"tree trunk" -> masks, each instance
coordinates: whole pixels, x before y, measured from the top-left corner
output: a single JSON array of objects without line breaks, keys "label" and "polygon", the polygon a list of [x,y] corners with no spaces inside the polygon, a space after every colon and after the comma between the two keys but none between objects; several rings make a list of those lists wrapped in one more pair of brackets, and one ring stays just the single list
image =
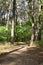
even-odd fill
[{"label": "tree trunk", "polygon": [[6,31],[8,31],[9,19],[9,17],[11,9],[12,4],[12,0],[10,0],[9,11],[8,9],[7,20],[6,27]]},{"label": "tree trunk", "polygon": [[7,17],[6,27],[6,31],[8,31],[8,27],[9,21],[9,14],[8,12]]},{"label": "tree trunk", "polygon": [[32,22],[32,32],[31,39],[30,46],[33,46],[33,44],[35,40],[35,27],[34,16],[34,10],[35,0],[32,0],[32,18],[31,16]]},{"label": "tree trunk", "polygon": [[14,17],[12,20],[12,24],[11,35],[11,42],[15,41],[14,40]]},{"label": "tree trunk", "polygon": [[38,24],[39,24],[38,27],[38,40],[41,40],[41,19],[40,21],[41,13],[41,4],[40,0],[39,1],[39,14],[38,21],[39,19]]},{"label": "tree trunk", "polygon": [[39,18],[39,22],[38,25],[39,23],[38,28],[38,40],[41,40],[41,26],[40,15],[39,17],[38,20]]},{"label": "tree trunk", "polygon": [[32,32],[31,39],[30,46],[32,46],[34,41],[35,41],[35,28],[34,17],[32,15]]},{"label": "tree trunk", "polygon": [[11,41],[13,44],[14,40],[14,27],[15,17],[16,5],[16,0],[13,0],[13,15],[12,24],[11,35]]}]

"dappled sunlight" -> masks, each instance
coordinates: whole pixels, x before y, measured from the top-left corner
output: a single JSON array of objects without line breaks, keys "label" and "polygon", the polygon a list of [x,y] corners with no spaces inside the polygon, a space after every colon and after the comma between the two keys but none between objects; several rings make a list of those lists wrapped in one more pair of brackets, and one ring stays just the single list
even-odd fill
[{"label": "dappled sunlight", "polygon": [[[7,53],[5,54],[7,55],[1,55],[0,58],[0,64],[5,65],[41,65],[39,64],[43,63],[43,51],[39,48],[41,47],[30,47],[27,45],[23,45],[21,46],[22,45],[18,45],[18,49],[15,49],[14,51],[14,49],[11,51]],[[20,46],[22,47],[20,48],[19,48],[19,46]]]},{"label": "dappled sunlight", "polygon": [[0,65],[43,65],[43,1],[41,0],[0,0]]}]

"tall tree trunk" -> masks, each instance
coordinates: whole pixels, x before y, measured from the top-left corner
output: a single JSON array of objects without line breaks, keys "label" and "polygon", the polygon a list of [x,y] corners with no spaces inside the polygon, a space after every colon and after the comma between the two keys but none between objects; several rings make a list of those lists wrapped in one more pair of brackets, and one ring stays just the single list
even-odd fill
[{"label": "tall tree trunk", "polygon": [[6,31],[8,31],[9,19],[9,17],[11,9],[12,4],[12,0],[10,0],[9,10],[8,11],[7,18],[6,27]]},{"label": "tall tree trunk", "polygon": [[14,42],[14,26],[15,18],[16,6],[16,0],[13,0],[13,13],[12,24],[11,35],[11,42]]},{"label": "tall tree trunk", "polygon": [[40,21],[41,13],[41,4],[40,0],[39,1],[39,14],[38,21],[39,19],[38,24],[38,40],[41,40],[41,19]]},{"label": "tall tree trunk", "polygon": [[35,27],[34,16],[34,10],[35,0],[32,0],[32,19],[31,17],[32,21],[32,32],[31,39],[30,46],[32,46],[35,40]]}]

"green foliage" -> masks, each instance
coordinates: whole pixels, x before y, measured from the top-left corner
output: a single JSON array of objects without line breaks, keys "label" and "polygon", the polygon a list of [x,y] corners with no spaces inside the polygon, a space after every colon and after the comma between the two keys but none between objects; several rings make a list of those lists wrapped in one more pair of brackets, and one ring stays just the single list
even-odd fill
[{"label": "green foliage", "polygon": [[35,45],[43,47],[43,40],[39,40],[41,41],[35,41]]},{"label": "green foliage", "polygon": [[29,2],[32,2],[32,0],[29,0]]},{"label": "green foliage", "polygon": [[0,26],[0,41],[9,41],[10,39],[10,28],[8,32],[6,32],[6,30],[5,26]]},{"label": "green foliage", "polygon": [[15,31],[14,32],[15,36],[14,34],[15,40],[16,41],[29,41],[30,39],[30,34],[31,36],[30,31],[31,25],[30,27],[31,23],[30,24],[28,20],[27,22],[23,24],[20,26],[19,24],[15,26]]},{"label": "green foliage", "polygon": [[[15,36],[14,41],[18,42],[16,41],[26,41],[30,40],[30,34],[31,36],[30,31],[31,27],[31,23],[32,22],[28,21],[26,22],[20,26],[19,24],[15,25],[14,34],[14,38]],[[10,41],[11,37],[11,27],[10,25],[7,33],[6,31],[6,27],[1,25],[0,26],[0,41]]]},{"label": "green foliage", "polygon": [[0,25],[4,25],[2,26],[6,25],[6,24],[5,20],[1,20],[3,21],[0,21]]}]

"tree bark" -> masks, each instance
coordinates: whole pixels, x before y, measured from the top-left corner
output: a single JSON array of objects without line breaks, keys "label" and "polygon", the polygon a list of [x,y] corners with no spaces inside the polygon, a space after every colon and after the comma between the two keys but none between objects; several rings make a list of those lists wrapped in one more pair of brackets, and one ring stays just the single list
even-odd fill
[{"label": "tree bark", "polygon": [[41,40],[41,19],[40,21],[41,13],[41,4],[40,0],[39,1],[39,14],[38,21],[39,19],[38,24],[38,40]]},{"label": "tree bark", "polygon": [[16,6],[16,0],[13,0],[13,13],[12,24],[11,35],[11,41],[13,44],[14,40],[14,26],[15,18]]},{"label": "tree bark", "polygon": [[32,46],[35,40],[35,27],[34,16],[34,10],[35,0],[32,0],[32,17],[31,15],[32,23],[32,32],[31,39],[30,46]]},{"label": "tree bark", "polygon": [[9,19],[9,13],[7,13],[7,17],[6,26],[6,31],[8,31]]},{"label": "tree bark", "polygon": [[6,31],[8,31],[9,19],[11,8],[12,4],[12,0],[10,0],[10,4],[8,10],[9,8],[7,16],[6,28]]},{"label": "tree bark", "polygon": [[38,19],[39,19],[38,25],[39,23],[38,28],[38,40],[41,40],[41,26],[40,15]]},{"label": "tree bark", "polygon": [[34,41],[35,41],[35,28],[34,17],[32,15],[32,32],[31,39],[30,46],[32,46]]},{"label": "tree bark", "polygon": [[12,24],[11,35],[11,41],[13,44],[14,40],[14,19],[12,19]]}]

